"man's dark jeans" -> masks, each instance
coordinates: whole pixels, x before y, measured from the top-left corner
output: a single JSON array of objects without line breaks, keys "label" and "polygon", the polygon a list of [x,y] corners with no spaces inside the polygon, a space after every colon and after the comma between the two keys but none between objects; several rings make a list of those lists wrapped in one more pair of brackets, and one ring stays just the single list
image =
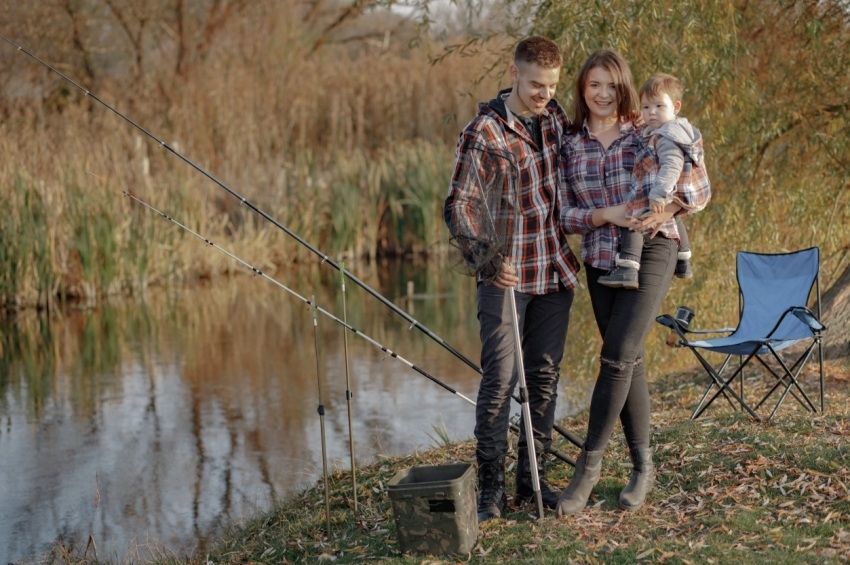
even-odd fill
[{"label": "man's dark jeans", "polygon": [[603,340],[600,372],[592,395],[585,449],[591,451],[605,449],[617,419],[621,420],[628,445],[632,449],[649,447],[650,403],[643,360],[645,338],[670,286],[677,256],[676,241],[658,236],[647,240],[643,245],[638,289],[609,288],[596,282],[606,271],[587,266],[587,280],[595,318]]},{"label": "man's dark jeans", "polygon": [[[491,461],[507,453],[507,433],[509,425],[511,394],[515,390],[519,375],[515,370],[515,341],[507,291],[485,283],[478,283],[478,314],[482,347],[481,362],[483,373],[477,400],[475,436],[477,441],[477,455],[480,460]],[[546,449],[550,445],[556,405],[559,368],[563,355],[570,311],[574,294],[573,290],[561,287],[560,291],[542,295],[516,294],[516,303],[523,345],[523,355],[534,436]],[[525,446],[524,429],[519,446]]]}]

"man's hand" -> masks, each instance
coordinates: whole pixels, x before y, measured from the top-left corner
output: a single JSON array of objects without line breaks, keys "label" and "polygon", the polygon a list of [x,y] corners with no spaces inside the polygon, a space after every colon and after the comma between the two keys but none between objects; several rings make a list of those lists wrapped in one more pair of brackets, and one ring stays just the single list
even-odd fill
[{"label": "man's hand", "polygon": [[515,268],[508,262],[506,261],[502,263],[500,272],[493,281],[493,283],[497,288],[506,289],[514,287],[518,284],[519,280]]}]

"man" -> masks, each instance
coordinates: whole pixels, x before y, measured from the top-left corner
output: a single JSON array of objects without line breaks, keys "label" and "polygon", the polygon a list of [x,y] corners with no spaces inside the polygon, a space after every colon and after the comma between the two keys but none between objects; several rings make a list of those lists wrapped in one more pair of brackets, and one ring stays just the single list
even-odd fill
[{"label": "man", "polygon": [[[554,98],[562,59],[558,45],[543,37],[528,37],[517,44],[510,70],[513,85],[488,103],[480,105],[479,113],[464,129],[458,142],[456,167],[443,213],[453,238],[458,239],[464,230],[477,229],[479,221],[472,217],[476,191],[481,192],[469,170],[489,151],[509,157],[518,209],[512,224],[511,253],[497,265],[474,265],[478,274],[477,293],[483,375],[478,393],[475,430],[479,488],[478,512],[479,522],[504,515],[506,502],[504,470],[511,396],[517,382],[512,322],[507,293],[511,287],[515,288],[534,437],[539,442],[537,451],[544,505],[554,509],[559,494],[546,483],[541,455],[551,444],[559,373],[579,263],[572,253],[559,226],[557,178],[559,146],[568,119]],[[519,441],[516,502],[523,503],[534,496],[524,430]]]}]

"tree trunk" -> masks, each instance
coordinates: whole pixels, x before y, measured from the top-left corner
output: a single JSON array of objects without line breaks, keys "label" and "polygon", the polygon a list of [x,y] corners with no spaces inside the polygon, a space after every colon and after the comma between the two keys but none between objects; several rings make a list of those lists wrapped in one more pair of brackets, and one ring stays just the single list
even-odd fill
[{"label": "tree trunk", "polygon": [[850,264],[822,297],[822,304],[823,322],[828,328],[824,338],[825,348],[825,358],[832,359],[850,356],[850,311]]}]

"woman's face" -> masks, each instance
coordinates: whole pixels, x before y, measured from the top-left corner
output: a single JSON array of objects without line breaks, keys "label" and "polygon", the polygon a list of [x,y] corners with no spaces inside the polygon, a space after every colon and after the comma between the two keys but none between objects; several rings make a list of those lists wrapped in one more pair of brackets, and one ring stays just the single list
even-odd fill
[{"label": "woman's face", "polygon": [[618,116],[618,94],[613,75],[603,67],[594,67],[587,73],[584,89],[584,98],[589,110],[591,119],[600,120],[615,118]]}]

